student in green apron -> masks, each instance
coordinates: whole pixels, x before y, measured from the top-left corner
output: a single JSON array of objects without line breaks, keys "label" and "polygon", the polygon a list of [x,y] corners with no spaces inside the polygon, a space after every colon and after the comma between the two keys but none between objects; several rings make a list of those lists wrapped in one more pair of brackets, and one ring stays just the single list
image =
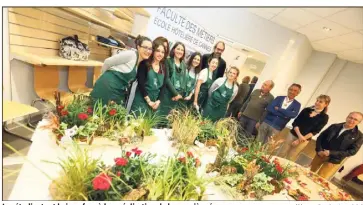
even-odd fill
[{"label": "student in green apron", "polygon": [[218,78],[212,85],[208,93],[208,99],[204,106],[202,116],[209,119],[214,122],[224,117],[227,110],[229,104],[234,98],[237,94],[238,88],[236,81],[239,74],[239,69],[235,67],[231,67],[228,72],[227,77]]},{"label": "student in green apron", "polygon": [[168,75],[166,79],[166,89],[161,101],[162,101],[162,105],[160,108],[160,115],[166,117],[172,109],[179,107],[179,100],[182,100],[185,94],[186,82],[186,65],[183,60],[185,55],[185,48],[184,44],[180,42],[176,42],[170,51],[170,55],[167,59],[165,63],[166,70],[168,71]]},{"label": "student in green apron", "polygon": [[197,52],[194,52],[190,57],[187,64],[187,74],[186,72],[187,77],[186,82],[186,86],[184,100],[184,104],[189,107],[191,105],[192,105],[193,100],[191,100],[194,94],[196,84],[201,68],[201,60],[202,56],[201,53]]},{"label": "student in green apron", "polygon": [[208,68],[202,70],[199,74],[199,75],[196,86],[195,87],[194,100],[193,105],[199,112],[199,108],[203,106],[208,96],[208,91],[213,82],[213,73],[216,69],[218,65],[218,59],[217,57],[213,57],[208,60]]},{"label": "student in green apron", "polygon": [[101,70],[102,74],[96,82],[92,91],[90,95],[94,103],[100,100],[103,105],[107,104],[111,101],[114,101],[115,103],[124,105],[126,102],[127,94],[131,83],[135,80],[137,72],[137,67],[141,61],[149,58],[152,52],[152,43],[150,39],[142,36],[138,36],[135,42],[137,46],[137,51],[127,50],[119,53],[113,56],[106,59]]},{"label": "student in green apron", "polygon": [[154,42],[152,47],[153,49],[152,57],[150,59],[142,61],[139,66],[137,76],[137,87],[135,93],[134,98],[130,99],[130,104],[132,102],[131,111],[137,116],[146,112],[157,112],[161,102],[159,97],[163,95],[163,91],[165,87],[165,79],[167,74],[164,65],[163,61],[165,60],[165,48],[163,44],[159,42]]},{"label": "student in green apron", "polygon": [[166,58],[169,53],[170,48],[169,41],[164,37],[160,36],[156,38],[155,38],[153,42],[153,43],[155,42],[159,42],[163,44],[166,49],[165,52]]}]

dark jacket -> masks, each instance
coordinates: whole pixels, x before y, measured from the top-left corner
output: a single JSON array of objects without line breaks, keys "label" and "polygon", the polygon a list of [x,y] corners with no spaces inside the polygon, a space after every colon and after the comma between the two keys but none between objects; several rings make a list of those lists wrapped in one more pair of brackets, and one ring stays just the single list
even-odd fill
[{"label": "dark jacket", "polygon": [[329,158],[329,162],[334,164],[338,164],[347,157],[355,155],[358,151],[362,145],[363,141],[363,137],[362,132],[359,131],[357,126],[350,130],[345,131],[338,137],[339,133],[343,127],[344,123],[337,124],[332,124],[318,136],[316,143],[316,152],[325,150],[329,150],[330,153]]},{"label": "dark jacket", "polygon": [[[224,75],[226,68],[226,63],[224,59],[220,57],[217,69],[213,72],[213,80],[217,79],[224,76]],[[202,57],[202,69],[208,68],[208,61],[209,57],[213,54],[204,54]]]},{"label": "dark jacket", "polygon": [[[292,103],[286,108],[288,109],[281,109],[284,100],[286,96],[277,96],[267,107],[267,114],[264,120],[264,122],[276,129],[278,130],[282,130],[290,120],[290,119],[295,118],[298,114],[300,110],[301,105],[298,101],[294,99]],[[275,110],[275,106],[276,107],[280,108],[277,110]]]},{"label": "dark jacket", "polygon": [[[296,137],[298,137],[294,129],[295,127],[299,127],[300,133],[304,136],[310,133],[314,135],[318,134],[328,122],[329,117],[326,113],[322,112],[313,117],[310,117],[311,112],[313,112],[315,108],[309,107],[302,110],[292,124],[293,128],[292,130],[291,128],[291,133]],[[307,139],[311,141],[311,138]]]}]

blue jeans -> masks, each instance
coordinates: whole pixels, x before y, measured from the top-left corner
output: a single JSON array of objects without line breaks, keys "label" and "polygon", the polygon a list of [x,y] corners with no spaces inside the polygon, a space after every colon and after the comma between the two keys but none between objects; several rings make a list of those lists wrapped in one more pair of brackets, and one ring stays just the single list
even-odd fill
[{"label": "blue jeans", "polygon": [[245,131],[252,135],[253,132],[257,123],[257,121],[253,119],[247,117],[243,115],[242,115],[239,121],[240,121],[241,126],[243,127]]}]

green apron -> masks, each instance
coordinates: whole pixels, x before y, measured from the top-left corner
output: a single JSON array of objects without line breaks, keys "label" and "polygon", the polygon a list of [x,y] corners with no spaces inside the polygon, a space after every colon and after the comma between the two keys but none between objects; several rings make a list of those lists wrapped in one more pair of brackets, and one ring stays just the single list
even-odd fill
[{"label": "green apron", "polygon": [[[169,72],[171,72],[170,81],[172,85],[175,88],[176,92],[182,96],[186,95],[185,94],[186,82],[186,67],[183,61],[180,64],[180,72],[177,72],[176,66],[173,58],[169,58],[167,59],[169,66]],[[172,93],[170,89],[165,89],[164,94],[161,99],[162,105],[160,109],[159,114],[164,117],[167,116],[172,109],[181,107],[182,105],[182,98],[178,101],[173,101],[172,99],[174,96],[173,91]]]},{"label": "green apron", "polygon": [[208,97],[208,91],[213,82],[213,80],[209,78],[209,72],[210,72],[208,68],[206,69],[208,69],[207,80],[205,83],[201,84],[200,89],[198,96],[198,105],[201,107],[203,107],[206,102],[206,101]]},{"label": "green apron", "polygon": [[[186,84],[185,95],[182,97],[184,98],[188,96],[192,91],[195,87],[197,79],[197,78],[198,75],[196,73],[194,78],[192,78],[189,74],[190,71],[189,70],[186,74]],[[194,97],[194,95],[192,95],[191,99],[188,101],[184,100],[183,103],[188,107],[192,105]]]},{"label": "green apron", "polygon": [[112,70],[108,70],[103,73],[96,82],[92,91],[90,95],[92,98],[94,104],[99,100],[101,100],[103,105],[108,105],[109,101],[113,101],[118,104],[125,105],[126,101],[127,94],[131,84],[136,78],[137,70],[138,53],[136,52],[137,57],[135,65],[131,72],[127,73],[123,73],[116,71]]},{"label": "green apron", "polygon": [[208,98],[207,102],[205,105],[202,113],[203,117],[207,118],[213,121],[214,122],[224,117],[228,106],[229,101],[230,101],[233,94],[234,87],[234,83],[231,89],[227,88],[226,83],[227,79],[222,86],[221,86],[216,90],[212,93],[210,98]]},{"label": "green apron", "polygon": [[[151,67],[147,74],[147,78],[145,86],[145,88],[151,101],[155,102],[158,99],[161,88],[163,86],[164,82],[164,73],[160,74],[155,72]],[[154,112],[154,110],[149,106],[141,93],[139,89],[136,89],[135,96],[131,107],[131,111],[135,113],[136,117],[137,116],[146,112]],[[161,104],[160,103],[159,108],[163,105]]]}]

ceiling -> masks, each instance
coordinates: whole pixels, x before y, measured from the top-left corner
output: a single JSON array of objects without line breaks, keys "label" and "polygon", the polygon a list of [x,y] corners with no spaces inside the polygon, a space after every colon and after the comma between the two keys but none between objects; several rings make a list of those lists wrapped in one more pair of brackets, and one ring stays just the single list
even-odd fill
[{"label": "ceiling", "polygon": [[315,50],[337,54],[339,58],[363,64],[363,8],[248,8],[249,11],[257,15],[280,25],[305,35],[310,41],[312,46]]}]

